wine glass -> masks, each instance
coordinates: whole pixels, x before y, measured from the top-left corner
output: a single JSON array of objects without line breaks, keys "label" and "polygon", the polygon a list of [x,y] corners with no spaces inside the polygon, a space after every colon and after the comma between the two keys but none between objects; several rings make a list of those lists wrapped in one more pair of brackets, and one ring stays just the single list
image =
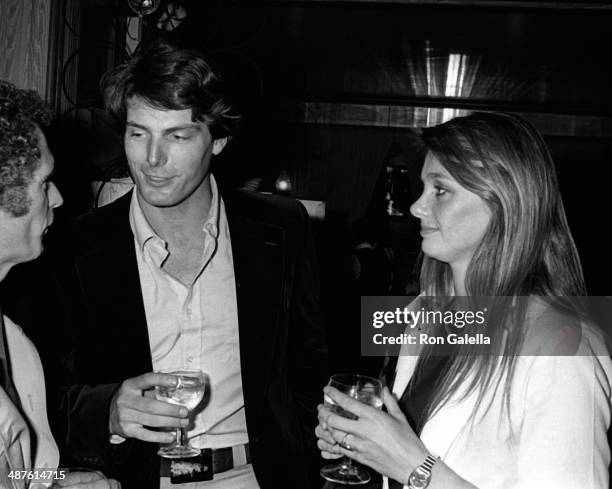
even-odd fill
[{"label": "wine glass", "polygon": [[[170,374],[177,377],[177,385],[173,387],[167,386],[156,386],[155,391],[155,395],[158,400],[181,406],[187,408],[190,414],[199,405],[203,398],[206,390],[209,386],[209,377],[200,370],[192,369],[167,369],[160,372]],[[183,428],[176,428],[176,438],[174,444],[170,446],[161,447],[157,452],[161,457],[168,458],[180,458],[196,456],[200,454],[201,450],[191,446],[186,438],[185,432]]]},{"label": "wine glass", "polygon": [[[381,410],[383,404],[382,395],[382,385],[380,381],[374,378],[355,374],[339,374],[331,376],[328,385],[361,402]],[[367,470],[354,466],[351,459],[346,456],[341,459],[340,464],[324,466],[320,471],[321,476],[331,482],[348,485],[357,485],[369,483],[371,477]],[[337,405],[329,396],[324,395],[324,405],[333,412],[346,418],[356,420],[357,416]],[[341,444],[344,448],[348,448]]]}]

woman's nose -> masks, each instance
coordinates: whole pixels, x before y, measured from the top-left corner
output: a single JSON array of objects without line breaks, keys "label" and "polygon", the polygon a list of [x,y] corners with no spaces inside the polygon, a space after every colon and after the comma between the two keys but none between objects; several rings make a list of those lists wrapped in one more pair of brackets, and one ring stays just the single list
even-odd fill
[{"label": "woman's nose", "polygon": [[427,212],[428,214],[426,199],[424,193],[410,206],[410,213],[415,217],[421,219],[427,216]]}]

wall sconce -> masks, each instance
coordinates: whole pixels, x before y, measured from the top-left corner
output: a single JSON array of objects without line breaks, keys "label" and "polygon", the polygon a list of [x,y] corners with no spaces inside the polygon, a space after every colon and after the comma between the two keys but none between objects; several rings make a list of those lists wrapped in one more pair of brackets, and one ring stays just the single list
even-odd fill
[{"label": "wall sconce", "polygon": [[275,182],[275,193],[279,194],[288,195],[292,192],[293,188],[290,178],[286,171],[282,170],[279,175]]},{"label": "wall sconce", "polygon": [[128,5],[132,11],[141,17],[152,13],[156,11],[160,4],[160,0],[127,0]]}]

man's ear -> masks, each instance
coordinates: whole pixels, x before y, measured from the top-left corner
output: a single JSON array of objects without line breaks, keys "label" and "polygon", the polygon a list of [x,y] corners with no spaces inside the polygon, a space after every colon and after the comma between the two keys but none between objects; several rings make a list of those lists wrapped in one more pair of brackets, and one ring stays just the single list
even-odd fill
[{"label": "man's ear", "polygon": [[224,138],[215,139],[213,142],[213,147],[212,151],[213,155],[216,155],[220,154],[226,145],[228,141],[228,137],[224,137]]}]

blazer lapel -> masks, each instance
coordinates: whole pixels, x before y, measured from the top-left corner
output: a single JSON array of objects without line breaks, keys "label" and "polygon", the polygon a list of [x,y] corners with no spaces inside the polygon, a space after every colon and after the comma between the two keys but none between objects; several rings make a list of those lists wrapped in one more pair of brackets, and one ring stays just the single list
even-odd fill
[{"label": "blazer lapel", "polygon": [[[104,227],[105,235],[96,247],[76,257],[75,268],[87,314],[89,319],[87,323],[93,329],[80,332],[80,341],[87,342],[88,347],[79,349],[88,353],[89,358],[81,359],[87,364],[96,361],[98,355],[105,355],[109,360],[100,370],[112,370],[112,376],[120,380],[149,371],[152,367],[146,317],[141,290],[133,238],[128,219],[129,198],[125,198],[121,204],[117,206],[117,211],[109,215],[108,225]],[[89,355],[92,349],[98,354]]]},{"label": "blazer lapel", "polygon": [[260,412],[274,364],[274,354],[278,340],[277,336],[282,308],[281,300],[284,289],[284,232],[282,228],[241,216],[236,209],[226,208],[230,231],[236,284],[240,342],[240,353],[245,405],[249,406],[245,412]]}]

